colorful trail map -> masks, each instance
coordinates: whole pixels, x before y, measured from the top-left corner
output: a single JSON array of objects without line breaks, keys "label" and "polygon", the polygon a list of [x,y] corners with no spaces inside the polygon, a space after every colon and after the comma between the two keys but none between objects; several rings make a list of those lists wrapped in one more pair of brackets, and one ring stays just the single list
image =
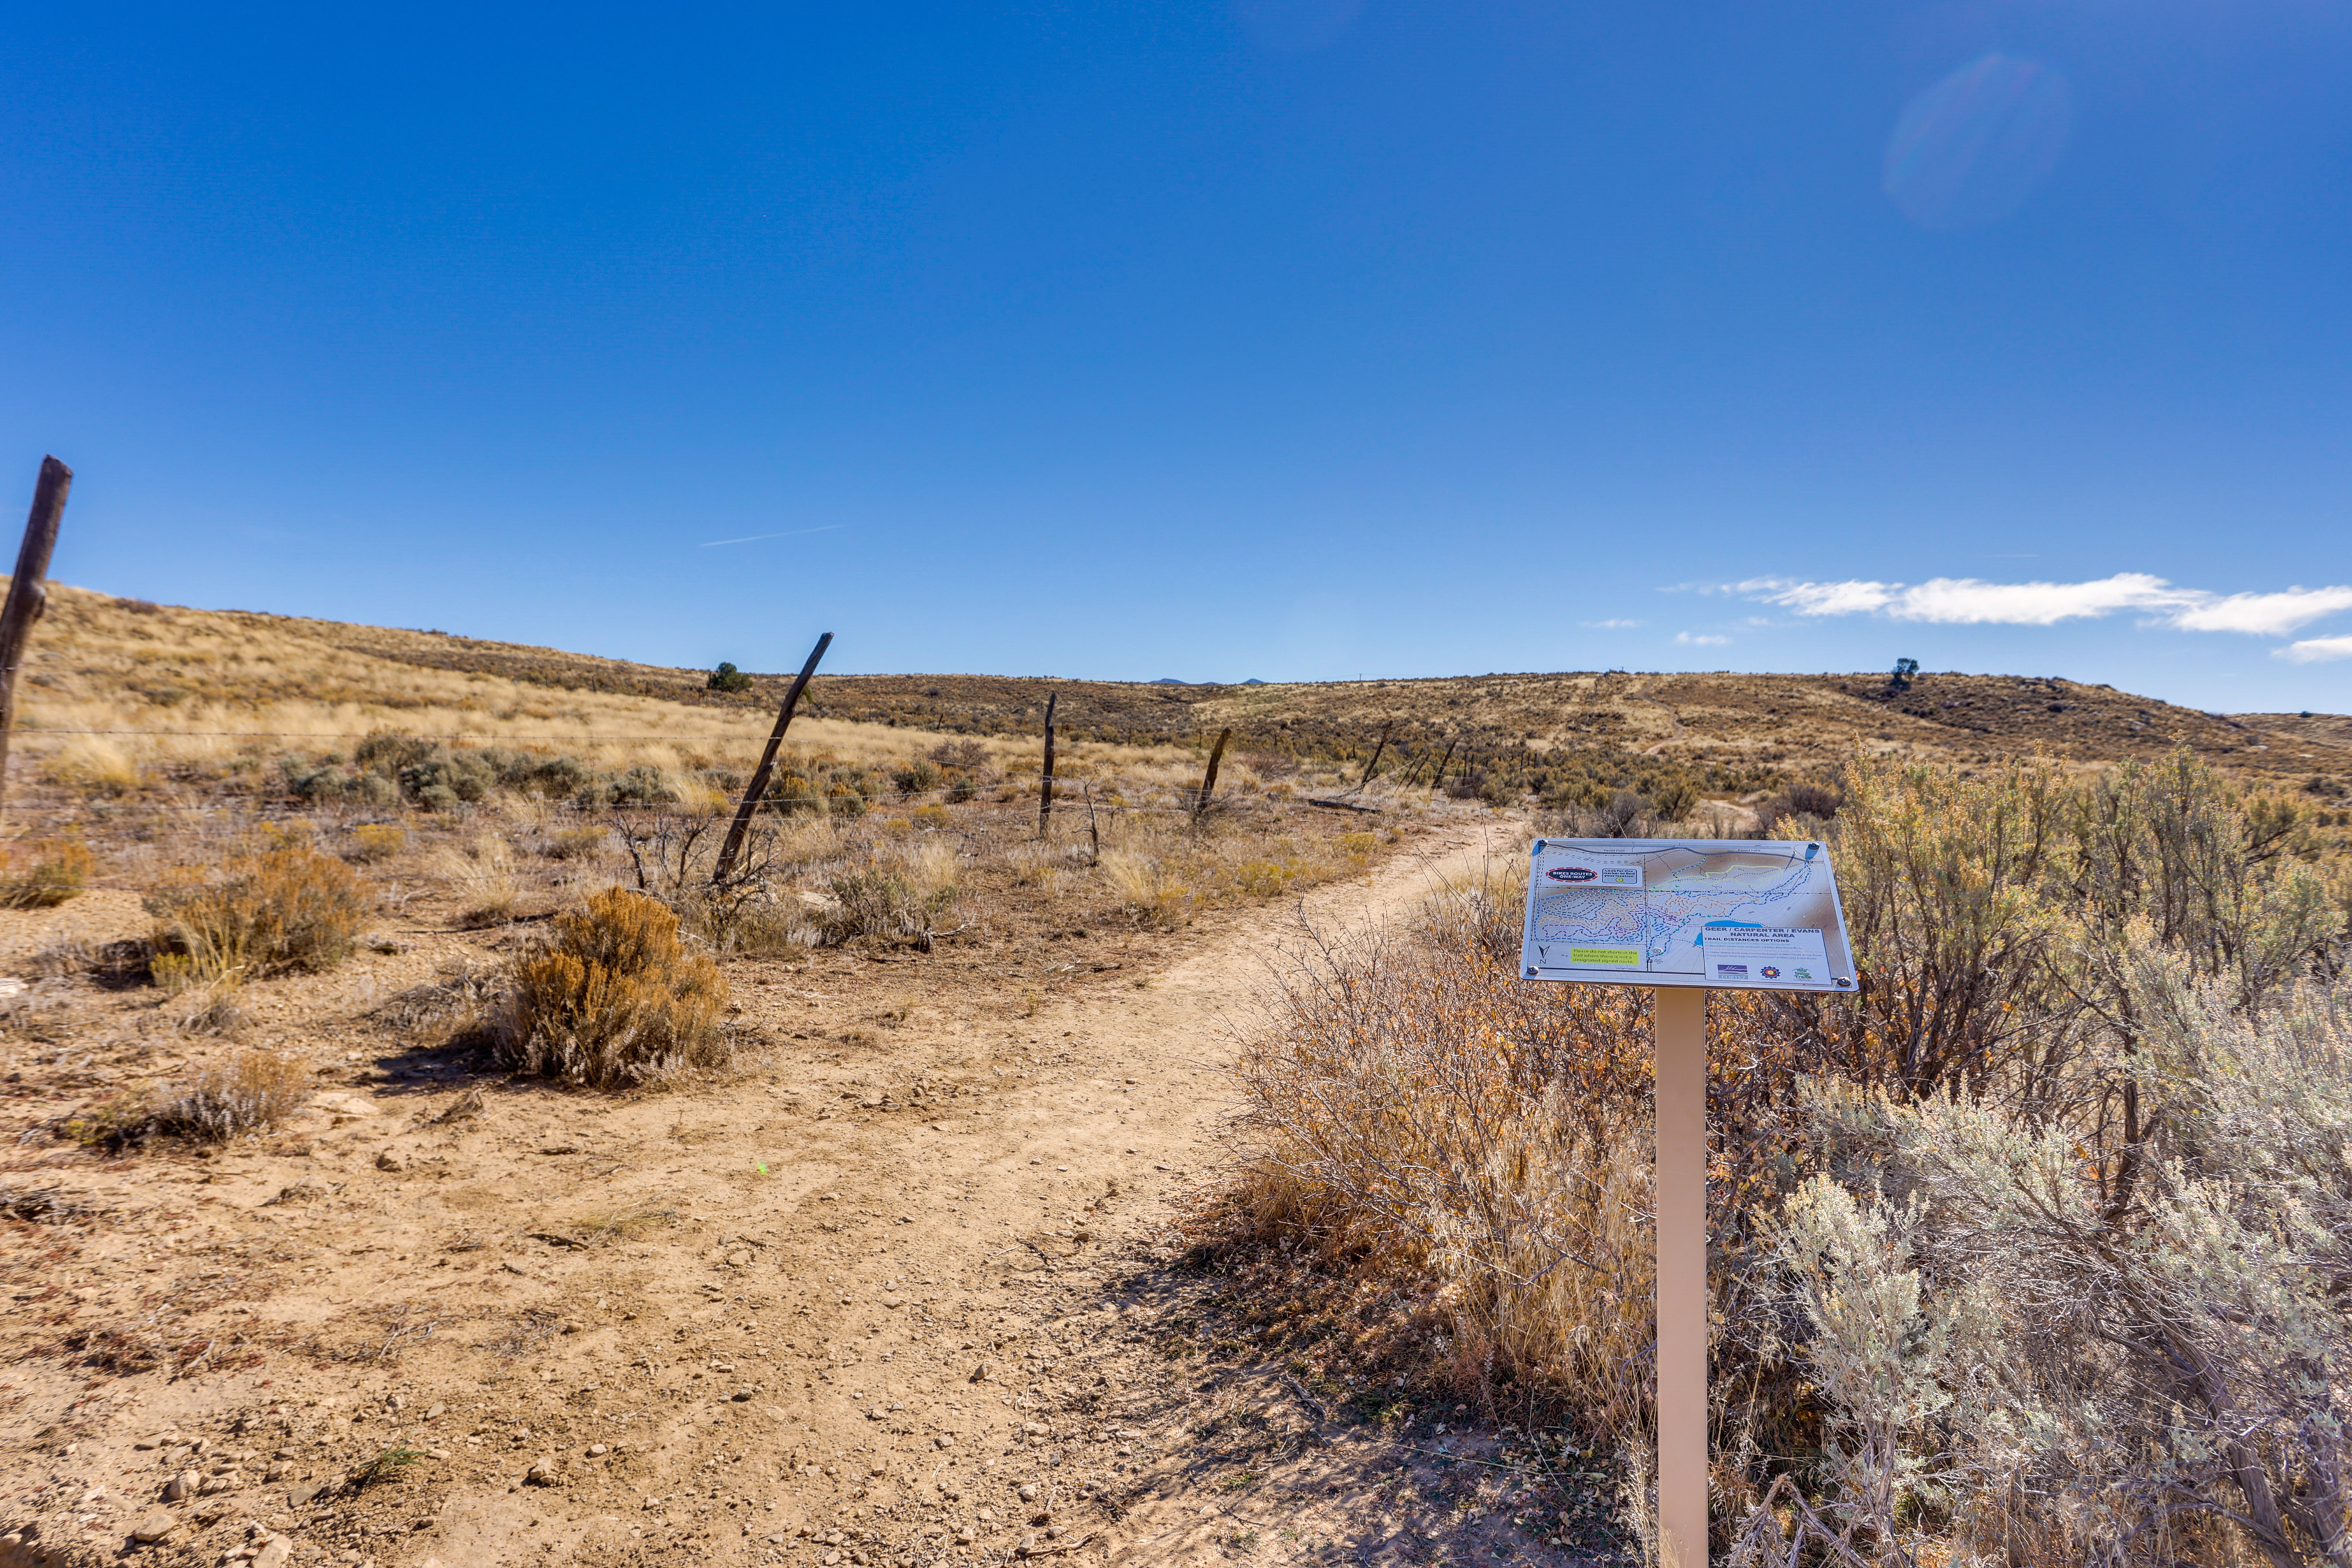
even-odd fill
[{"label": "colorful trail map", "polygon": [[1536,840],[1532,849],[1521,970],[1528,979],[1739,988],[1853,991],[1855,973],[1827,848],[1819,843],[1769,840]]}]

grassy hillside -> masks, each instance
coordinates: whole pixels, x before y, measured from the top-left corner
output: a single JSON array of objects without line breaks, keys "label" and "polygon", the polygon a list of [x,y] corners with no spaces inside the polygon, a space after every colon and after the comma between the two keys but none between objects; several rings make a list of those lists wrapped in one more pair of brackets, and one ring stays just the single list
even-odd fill
[{"label": "grassy hillside", "polygon": [[[1451,752],[1448,775],[1481,769],[1497,792],[1617,786],[1675,767],[1712,795],[1735,795],[1832,773],[1854,750],[1976,763],[2028,752],[2088,764],[2157,756],[2182,745],[2234,772],[2309,785],[2331,798],[2352,772],[2352,720],[2332,715],[2214,715],[2065,679],[1929,672],[1897,692],[1879,675],[1632,674],[1610,671],[1251,686],[1184,685],[970,675],[820,675],[811,687],[805,739],[845,754],[888,756],[896,730],[1026,741],[1054,693],[1067,739],[1173,754],[1192,752],[1230,726],[1236,754],[1276,774],[1294,760],[1359,764],[1391,730],[1382,774],[1428,779]],[[756,674],[747,692],[709,691],[705,673],[455,636],[243,612],[161,606],[60,587],[28,662],[25,730],[125,731],[110,737],[26,737],[33,754],[104,770],[111,755],[204,761],[318,747],[385,730],[579,752],[602,765],[698,770],[748,764],[789,674]]]}]

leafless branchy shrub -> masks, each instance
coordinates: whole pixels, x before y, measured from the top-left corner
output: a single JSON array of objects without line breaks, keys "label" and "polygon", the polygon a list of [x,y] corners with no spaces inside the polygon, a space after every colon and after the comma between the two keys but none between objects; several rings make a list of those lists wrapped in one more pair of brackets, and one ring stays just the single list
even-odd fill
[{"label": "leafless branchy shrub", "polygon": [[[650,811],[613,814],[610,826],[628,856],[636,890],[667,902],[688,889],[708,883],[729,823],[705,812]],[[759,845],[755,844],[732,874],[735,881],[750,881],[759,875]]]},{"label": "leafless branchy shrub", "polygon": [[[614,815],[613,827],[630,858],[634,879],[639,891],[661,900],[678,916],[683,930],[720,953],[757,954],[781,952],[810,945],[808,910],[782,887],[779,856],[808,832],[801,824],[783,830],[769,820],[753,825],[728,878],[715,880],[712,875],[730,820],[706,812],[675,811]],[[824,836],[822,820],[814,827]]]}]

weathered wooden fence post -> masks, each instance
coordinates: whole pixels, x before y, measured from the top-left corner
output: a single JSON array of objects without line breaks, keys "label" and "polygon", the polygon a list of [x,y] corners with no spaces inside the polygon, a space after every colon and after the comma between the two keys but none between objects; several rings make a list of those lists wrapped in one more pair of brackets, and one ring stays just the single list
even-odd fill
[{"label": "weathered wooden fence post", "polygon": [[1204,815],[1209,807],[1219,770],[1223,752],[1233,732],[1230,728],[1222,730],[1213,745],[1205,770],[1204,778],[1196,801],[1193,815],[1196,820]]},{"label": "weathered wooden fence post", "polygon": [[716,862],[711,880],[715,884],[724,880],[731,872],[753,816],[765,793],[781,746],[798,703],[833,637],[832,632],[823,633],[803,667],[789,689],[760,762],[743,796]]},{"label": "weathered wooden fence post", "polygon": [[1450,761],[1458,744],[1458,737],[1449,741],[1446,750],[1437,767],[1431,783],[1431,789],[1433,794],[1443,786],[1444,771]]},{"label": "weathered wooden fence post", "polygon": [[1050,693],[1044,726],[1044,743],[1039,814],[1039,836],[1042,839],[1047,835],[1053,799],[1055,750],[1055,716],[1057,696]]},{"label": "weathered wooden fence post", "polygon": [[1379,742],[1371,757],[1367,765],[1357,787],[1360,791],[1370,783],[1389,739],[1394,721],[1390,720],[1384,726]]},{"label": "weathered wooden fence post", "polygon": [[47,596],[45,580],[72,479],[72,470],[51,455],[42,460],[27,522],[4,607],[0,607],[0,799],[4,799],[8,742],[15,717],[16,680],[33,626],[46,609]]}]

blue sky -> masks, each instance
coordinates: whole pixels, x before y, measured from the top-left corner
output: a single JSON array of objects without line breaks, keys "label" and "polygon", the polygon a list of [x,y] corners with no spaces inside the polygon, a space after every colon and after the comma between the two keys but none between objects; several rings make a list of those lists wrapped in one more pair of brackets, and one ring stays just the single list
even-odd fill
[{"label": "blue sky", "polygon": [[2063,676],[2221,709],[2352,708],[2352,11],[2311,2],[1593,6],[1349,0],[1215,0],[1159,6],[145,7],[91,3],[0,14],[9,68],[0,89],[0,475],[55,450],[79,472],[56,574],[129,595],[462,631],[672,663],[786,668],[829,628],[837,668],[1285,679],[1567,668],[1957,668]]}]

